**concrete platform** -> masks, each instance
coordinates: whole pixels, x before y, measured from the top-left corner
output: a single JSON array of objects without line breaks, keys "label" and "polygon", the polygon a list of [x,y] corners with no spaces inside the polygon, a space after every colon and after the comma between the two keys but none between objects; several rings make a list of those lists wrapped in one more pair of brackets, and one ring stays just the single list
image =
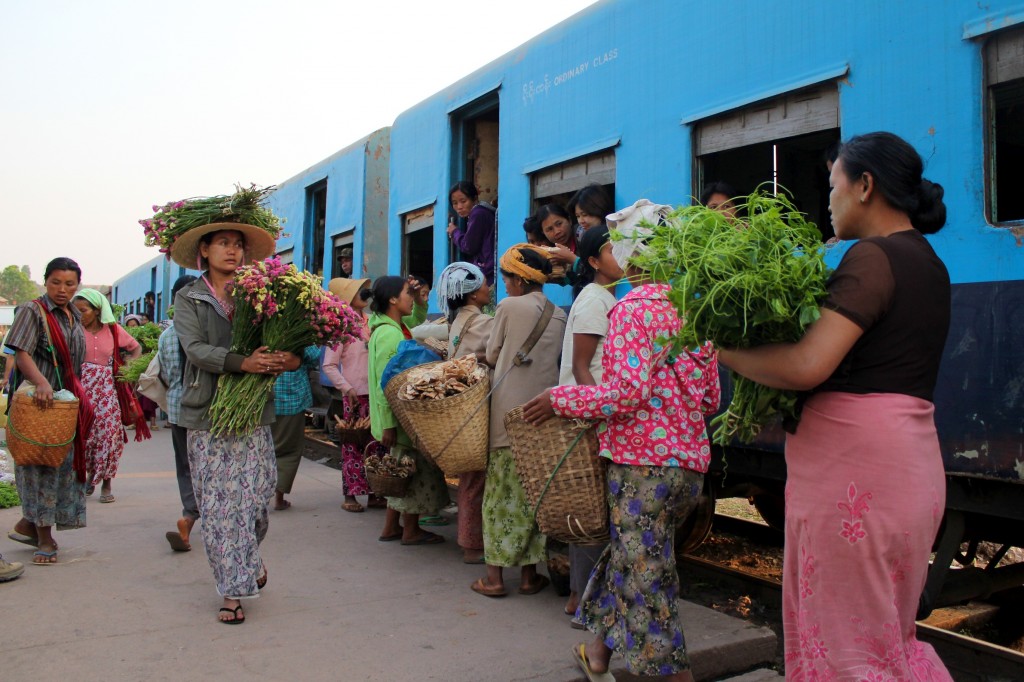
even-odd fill
[{"label": "concrete platform", "polygon": [[[550,589],[528,598],[514,593],[502,600],[489,600],[468,590],[470,583],[483,574],[482,567],[464,565],[454,539],[454,524],[439,530],[449,541],[439,546],[408,547],[376,541],[384,519],[380,510],[356,514],[341,511],[341,473],[308,460],[302,462],[287,512],[271,512],[270,531],[263,547],[270,580],[262,598],[245,603],[247,623],[231,628],[215,621],[219,602],[198,533],[191,553],[172,553],[164,537],[180,514],[169,431],[161,428],[147,444],[129,443],[113,488],[117,502],[100,505],[95,494],[88,502],[88,529],[58,533],[60,564],[28,567],[19,580],[0,584],[0,605],[6,621],[0,644],[0,680],[80,679],[173,681],[224,678],[266,680],[443,680],[448,681],[581,680],[570,656],[571,646],[589,635],[571,629],[560,598]],[[697,605],[682,602],[687,641],[697,679],[716,679],[762,666],[774,657],[775,634]],[[32,549],[4,537],[21,514],[18,508],[0,511],[0,551],[9,560],[30,563]],[[513,586],[516,577],[510,570],[505,577]]]}]

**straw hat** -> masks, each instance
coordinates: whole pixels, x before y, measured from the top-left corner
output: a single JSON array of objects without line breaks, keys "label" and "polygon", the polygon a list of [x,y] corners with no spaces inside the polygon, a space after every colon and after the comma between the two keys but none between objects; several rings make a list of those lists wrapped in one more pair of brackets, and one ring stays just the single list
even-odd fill
[{"label": "straw hat", "polygon": [[332,278],[328,284],[328,290],[336,296],[347,303],[351,303],[359,291],[366,285],[370,283],[370,279],[366,278],[355,279],[343,278]]},{"label": "straw hat", "polygon": [[190,269],[196,269],[200,241],[203,236],[219,231],[230,230],[242,233],[245,239],[247,260],[252,261],[265,259],[274,253],[275,247],[275,239],[266,231],[256,226],[244,223],[224,222],[218,222],[196,227],[178,237],[171,247],[171,258],[177,264]]}]

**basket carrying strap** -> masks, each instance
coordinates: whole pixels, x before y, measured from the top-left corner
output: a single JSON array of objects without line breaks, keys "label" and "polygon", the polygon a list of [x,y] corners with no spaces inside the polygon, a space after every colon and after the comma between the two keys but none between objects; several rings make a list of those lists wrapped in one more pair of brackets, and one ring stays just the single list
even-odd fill
[{"label": "basket carrying strap", "polygon": [[553,315],[555,307],[553,303],[549,300],[545,300],[545,305],[541,315],[530,334],[514,357],[513,362],[514,366],[519,366],[523,364],[528,364],[531,360],[528,355],[545,331]]},{"label": "basket carrying strap", "polygon": [[455,338],[453,346],[452,357],[449,359],[454,359],[462,342],[463,337],[462,334],[471,323],[475,317],[479,315],[479,313],[473,313],[466,318],[466,319]]},{"label": "basket carrying strap", "polygon": [[55,348],[47,320],[47,310],[43,303],[37,298],[35,302],[39,308],[41,314],[43,327],[48,341],[48,345],[57,378],[58,387],[62,390],[64,389],[59,363],[56,356]]},{"label": "basket carrying strap", "polygon": [[[567,458],[576,447],[589,430],[590,426],[586,428],[582,428],[565,452],[554,467],[538,497],[537,502],[533,510],[533,521],[536,526],[538,517],[539,509],[550,486],[554,478]],[[569,530],[573,536],[585,541],[594,539],[585,532],[577,521],[578,534],[574,528],[571,521],[567,519]]]}]

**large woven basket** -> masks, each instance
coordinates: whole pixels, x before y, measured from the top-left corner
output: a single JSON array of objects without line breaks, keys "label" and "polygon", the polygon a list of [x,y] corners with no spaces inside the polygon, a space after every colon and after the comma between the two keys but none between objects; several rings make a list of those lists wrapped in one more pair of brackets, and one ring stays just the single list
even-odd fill
[{"label": "large woven basket", "polygon": [[598,456],[598,442],[593,428],[571,420],[551,418],[538,427],[523,421],[521,406],[507,412],[504,422],[511,441],[517,471],[541,532],[560,541],[576,544],[601,544],[609,540],[609,514],[606,499],[606,459]]},{"label": "large woven basket", "polygon": [[[368,470],[364,471],[367,481],[373,493],[381,497],[392,497],[401,498],[407,494],[411,476],[415,471],[415,467],[411,467],[409,476],[404,478],[395,476],[390,476],[374,473]],[[376,442],[370,442],[365,446],[364,458],[372,454],[385,454],[388,450]]]},{"label": "large woven basket", "polygon": [[385,395],[392,410],[403,428],[412,439],[417,449],[436,464],[445,474],[451,476],[467,472],[486,470],[490,411],[487,397],[491,386],[485,367],[480,366],[477,371],[483,373],[483,378],[463,393],[436,400],[406,400],[399,397],[399,393],[406,384],[411,371],[438,363],[417,366],[397,375],[385,386]]},{"label": "large woven basket", "polygon": [[66,458],[75,436],[80,401],[54,401],[51,408],[43,409],[35,405],[33,398],[23,393],[16,393],[12,399],[6,432],[9,452],[18,466],[38,466],[59,467]]}]

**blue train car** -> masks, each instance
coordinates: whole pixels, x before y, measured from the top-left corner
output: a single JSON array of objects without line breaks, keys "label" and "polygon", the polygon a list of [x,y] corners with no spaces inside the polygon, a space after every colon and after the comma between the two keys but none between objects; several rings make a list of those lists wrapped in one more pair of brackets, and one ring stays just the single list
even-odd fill
[{"label": "blue train car", "polygon": [[[953,322],[936,399],[938,424],[948,478],[947,522],[936,566],[947,560],[967,537],[1024,545],[1024,276],[1024,196],[1019,190],[1024,173],[1024,5],[1017,3],[908,2],[820,3],[792,0],[764,6],[743,1],[605,0],[580,13],[401,114],[392,127],[388,241],[399,246],[388,253],[389,272],[410,271],[433,278],[456,254],[447,241],[448,189],[457,179],[475,180],[483,197],[498,206],[497,252],[524,240],[521,223],[538,204],[561,200],[591,181],[609,188],[619,208],[644,196],[658,203],[687,204],[706,182],[724,179],[745,193],[764,181],[777,184],[830,236],[825,151],[836,142],[862,132],[889,130],[913,143],[925,159],[927,177],[945,186],[949,223],[931,242],[948,267],[954,285]],[[773,430],[754,445],[717,452],[717,493],[750,496],[769,518],[781,513],[784,466],[781,433]],[[553,300],[567,305],[569,292],[549,286]],[[842,255],[843,247],[829,251],[833,266]],[[730,463],[724,478],[722,456]]]},{"label": "blue train car", "polygon": [[325,281],[341,275],[341,255],[344,249],[352,249],[352,275],[375,277],[386,273],[388,253],[387,242],[377,237],[385,233],[388,204],[389,128],[382,128],[278,185],[267,201],[268,207],[284,220],[284,230],[277,244],[277,253],[287,262],[294,262],[297,267],[323,276]]},{"label": "blue train car", "polygon": [[151,291],[155,293],[154,321],[165,320],[167,309],[174,303],[171,299],[171,289],[176,279],[185,274],[199,275],[197,271],[186,269],[169,260],[161,254],[119,278],[112,284],[111,299],[113,303],[125,306],[125,314],[135,314],[145,312],[144,298],[146,293]]}]

